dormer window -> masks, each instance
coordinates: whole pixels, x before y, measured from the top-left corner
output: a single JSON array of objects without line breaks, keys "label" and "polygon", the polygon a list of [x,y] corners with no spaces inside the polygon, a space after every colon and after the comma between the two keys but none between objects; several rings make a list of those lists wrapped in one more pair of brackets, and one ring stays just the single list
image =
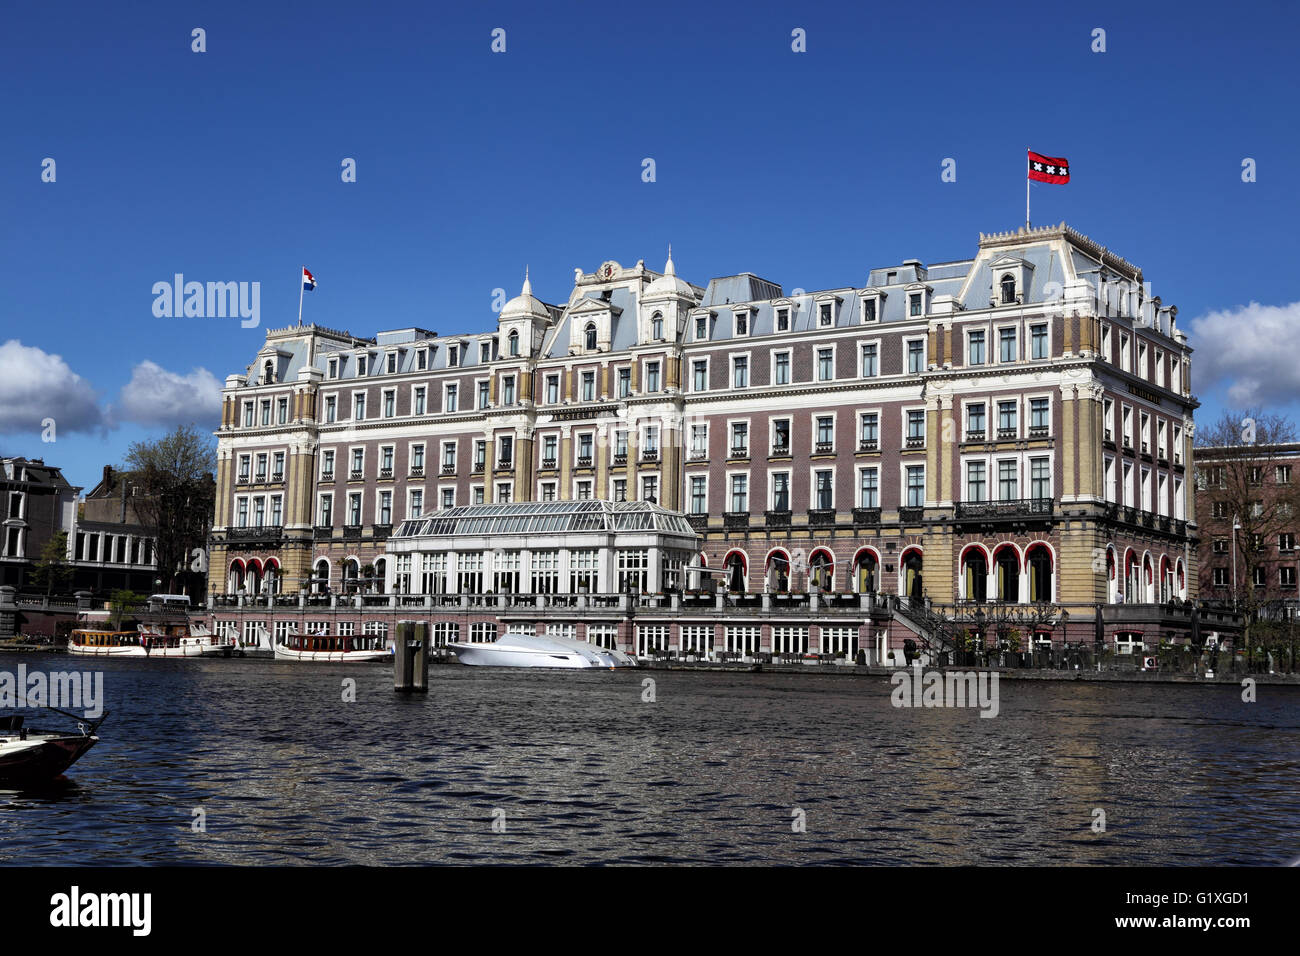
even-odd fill
[{"label": "dormer window", "polygon": [[485,364],[491,362],[491,346],[490,342],[480,342],[480,362]]},{"label": "dormer window", "polygon": [[833,313],[832,304],[828,302],[824,302],[819,305],[818,319],[820,327],[830,327],[833,322]]},{"label": "dormer window", "polygon": [[517,330],[512,330],[507,337],[508,345],[508,352],[510,356],[515,357],[519,356],[519,334]]},{"label": "dormer window", "polygon": [[589,322],[585,328],[584,333],[584,347],[588,350],[594,351],[597,347],[597,329],[594,322]]},{"label": "dormer window", "polygon": [[456,367],[459,365],[460,351],[460,346],[456,344],[448,345],[447,360],[448,367]]},{"label": "dormer window", "polygon": [[337,358],[332,358],[328,360],[328,376],[330,379],[334,379],[338,377],[339,367]]},{"label": "dormer window", "polygon": [[397,353],[391,352],[387,354],[387,371],[390,375],[397,371]]},{"label": "dormer window", "polygon": [[922,294],[918,292],[909,294],[909,316],[922,316]]},{"label": "dormer window", "polygon": [[707,318],[704,316],[700,316],[695,319],[695,341],[701,341],[707,340]]},{"label": "dormer window", "polygon": [[661,312],[655,312],[651,319],[651,338],[655,340],[661,340],[664,338],[663,329],[663,317]]},{"label": "dormer window", "polygon": [[737,337],[748,336],[749,330],[748,313],[744,311],[737,311],[734,315],[734,333]]},{"label": "dormer window", "polygon": [[427,369],[428,363],[428,353],[426,349],[420,349],[415,352],[416,364],[416,369],[421,371]]},{"label": "dormer window", "polygon": [[875,299],[864,299],[862,305],[862,323],[869,323],[877,321],[876,303]]},{"label": "dormer window", "polygon": [[789,331],[790,325],[790,312],[789,308],[780,308],[776,310],[776,330],[779,332]]},{"label": "dormer window", "polygon": [[358,377],[365,376],[367,371],[367,355],[363,354],[357,356],[357,373]]},{"label": "dormer window", "polygon": [[264,365],[263,376],[263,383],[271,383],[274,379],[274,367],[272,361],[268,360]]},{"label": "dormer window", "polygon": [[1008,273],[1003,275],[1000,281],[1001,299],[1002,304],[1015,304],[1016,300],[1016,282],[1015,278],[1012,274]]}]

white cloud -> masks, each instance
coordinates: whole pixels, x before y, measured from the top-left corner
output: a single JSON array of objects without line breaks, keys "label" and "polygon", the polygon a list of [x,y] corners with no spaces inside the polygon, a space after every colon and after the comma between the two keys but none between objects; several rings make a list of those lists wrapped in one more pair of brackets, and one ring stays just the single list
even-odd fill
[{"label": "white cloud", "polygon": [[219,419],[221,404],[221,385],[212,373],[203,368],[196,368],[187,375],[171,372],[146,359],[134,367],[131,380],[125,385],[112,409],[114,421],[125,421],[143,425],[172,427],[183,424],[216,425]]},{"label": "white cloud", "polygon": [[1193,386],[1199,389],[1205,385],[1226,386],[1228,403],[1238,408],[1293,404],[1300,396],[1300,365],[1293,346],[1296,331],[1300,326],[1300,302],[1279,306],[1267,306],[1252,302],[1248,305],[1224,311],[1212,312],[1189,322],[1188,331],[1194,351]]},{"label": "white cloud", "polygon": [[73,372],[61,357],[21,343],[15,339],[0,345],[0,433],[40,432],[44,420],[53,418],[57,432],[91,431],[104,425],[104,417],[91,384]]}]

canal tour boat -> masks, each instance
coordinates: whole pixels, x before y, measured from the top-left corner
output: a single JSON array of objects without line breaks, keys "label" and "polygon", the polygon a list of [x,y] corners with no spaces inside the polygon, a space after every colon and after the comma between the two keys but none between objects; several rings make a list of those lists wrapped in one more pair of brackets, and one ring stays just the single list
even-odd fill
[{"label": "canal tour boat", "polygon": [[23,715],[0,717],[0,787],[9,788],[44,783],[60,775],[100,740],[95,731],[107,716],[106,711],[97,721],[78,724],[78,732],[50,731],[25,727]]},{"label": "canal tour boat", "polygon": [[392,651],[386,636],[378,634],[352,635],[299,634],[291,631],[282,641],[275,642],[273,646],[275,659],[302,662],[340,662],[344,663],[388,660],[392,658]]},{"label": "canal tour boat", "polygon": [[72,630],[67,643],[67,653],[86,656],[139,657],[148,656],[138,631],[120,631],[85,629]]},{"label": "canal tour boat", "polygon": [[149,657],[230,657],[235,643],[226,637],[212,634],[203,623],[179,625],[138,625],[141,643]]},{"label": "canal tour boat", "polygon": [[450,642],[445,646],[455,653],[459,662],[471,666],[562,668],[610,668],[638,666],[636,660],[620,651],[565,637],[507,633],[493,642],[477,643]]}]

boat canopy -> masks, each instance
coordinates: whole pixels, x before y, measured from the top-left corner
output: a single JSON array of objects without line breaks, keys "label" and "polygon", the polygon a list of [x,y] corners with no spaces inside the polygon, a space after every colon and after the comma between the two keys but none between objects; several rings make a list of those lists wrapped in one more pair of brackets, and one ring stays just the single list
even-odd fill
[{"label": "boat canopy", "polygon": [[693,537],[697,535],[684,515],[645,501],[610,501],[602,499],[581,499],[460,506],[401,522],[393,538],[408,538],[438,536],[526,535],[574,532],[662,532]]}]

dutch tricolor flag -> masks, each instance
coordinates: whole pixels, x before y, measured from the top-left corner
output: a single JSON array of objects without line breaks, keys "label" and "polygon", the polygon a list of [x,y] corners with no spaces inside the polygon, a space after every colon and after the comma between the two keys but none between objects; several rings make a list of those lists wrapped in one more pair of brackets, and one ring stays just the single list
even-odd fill
[{"label": "dutch tricolor flag", "polygon": [[302,274],[302,287],[303,291],[311,291],[315,289],[316,285],[316,281],[310,271],[305,267],[303,267]]}]

